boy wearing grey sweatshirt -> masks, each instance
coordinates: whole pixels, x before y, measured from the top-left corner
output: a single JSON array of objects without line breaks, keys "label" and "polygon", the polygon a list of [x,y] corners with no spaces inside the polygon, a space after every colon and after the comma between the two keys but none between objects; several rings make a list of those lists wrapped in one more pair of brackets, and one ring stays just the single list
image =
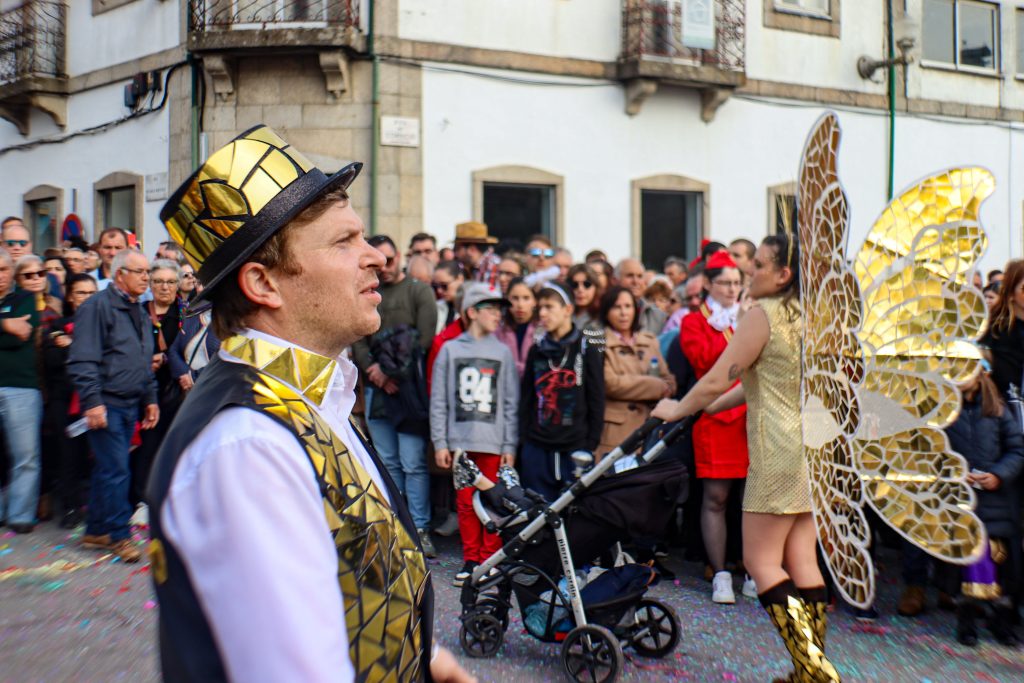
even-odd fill
[{"label": "boy wearing grey sweatshirt", "polygon": [[[451,466],[453,449],[464,449],[485,476],[495,481],[500,464],[513,465],[518,436],[519,383],[513,357],[508,347],[492,335],[502,320],[503,308],[509,305],[499,290],[484,283],[472,283],[464,291],[462,307],[467,332],[443,345],[436,359],[433,371],[430,404],[430,426],[437,464],[444,469]],[[456,492],[456,508],[463,545],[464,567],[456,574],[455,585],[460,587],[475,567],[501,547],[500,537],[485,532],[472,507],[472,486]]]}]

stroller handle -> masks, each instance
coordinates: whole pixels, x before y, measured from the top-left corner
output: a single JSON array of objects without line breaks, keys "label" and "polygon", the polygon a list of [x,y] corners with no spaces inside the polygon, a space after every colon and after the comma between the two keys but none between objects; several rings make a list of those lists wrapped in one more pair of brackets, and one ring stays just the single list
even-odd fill
[{"label": "stroller handle", "polygon": [[653,430],[663,423],[661,419],[651,417],[636,430],[627,437],[622,443],[620,447],[623,452],[628,453],[636,450]]},{"label": "stroller handle", "polygon": [[683,435],[691,429],[695,423],[703,413],[703,410],[686,417],[675,424],[661,439],[667,445],[671,445]]}]

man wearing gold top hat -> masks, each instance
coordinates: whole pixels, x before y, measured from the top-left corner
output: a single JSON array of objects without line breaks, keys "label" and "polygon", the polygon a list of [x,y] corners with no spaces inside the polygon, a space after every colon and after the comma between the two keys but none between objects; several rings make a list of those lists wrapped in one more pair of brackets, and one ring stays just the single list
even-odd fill
[{"label": "man wearing gold top hat", "polygon": [[258,125],[216,152],[176,191],[160,213],[170,233],[197,269],[205,288],[196,303],[211,305],[214,330],[224,343],[184,402],[157,456],[149,484],[152,541],[148,550],[160,608],[159,631],[163,676],[166,681],[471,681],[449,652],[431,647],[433,588],[409,513],[378,457],[350,421],[356,372],[341,350],[379,327],[377,277],[385,258],[364,240],[362,222],[349,205],[345,191],[362,166],[355,162],[329,178],[271,130]]}]

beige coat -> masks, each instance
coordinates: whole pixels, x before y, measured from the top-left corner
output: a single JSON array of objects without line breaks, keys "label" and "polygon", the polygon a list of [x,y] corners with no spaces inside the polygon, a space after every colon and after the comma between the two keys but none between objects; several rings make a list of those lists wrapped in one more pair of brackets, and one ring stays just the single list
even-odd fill
[{"label": "beige coat", "polygon": [[[626,345],[617,333],[607,327],[605,331],[606,345],[604,356],[605,390],[606,394],[604,422],[598,453],[603,455],[616,447],[632,432],[647,420],[655,403],[664,396],[665,381],[669,383],[672,395],[675,391],[675,382],[660,351],[657,339],[654,335],[642,331],[635,334],[633,346]],[[659,378],[649,375],[652,356],[658,359]]]}]

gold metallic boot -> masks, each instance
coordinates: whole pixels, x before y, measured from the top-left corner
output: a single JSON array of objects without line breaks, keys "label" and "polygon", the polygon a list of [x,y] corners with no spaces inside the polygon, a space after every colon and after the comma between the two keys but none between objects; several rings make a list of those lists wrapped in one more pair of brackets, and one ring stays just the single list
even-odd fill
[{"label": "gold metallic boot", "polygon": [[796,683],[833,683],[841,680],[834,667],[825,656],[823,649],[825,618],[820,619],[821,627],[820,636],[816,637],[815,630],[807,607],[791,580],[787,580],[761,593],[759,599],[778,631],[793,661],[794,669],[787,680]]},{"label": "gold metallic boot", "polygon": [[809,588],[798,588],[799,595],[804,602],[807,614],[811,627],[815,645],[824,653],[825,649],[825,639],[827,628],[827,589],[823,586]]}]

